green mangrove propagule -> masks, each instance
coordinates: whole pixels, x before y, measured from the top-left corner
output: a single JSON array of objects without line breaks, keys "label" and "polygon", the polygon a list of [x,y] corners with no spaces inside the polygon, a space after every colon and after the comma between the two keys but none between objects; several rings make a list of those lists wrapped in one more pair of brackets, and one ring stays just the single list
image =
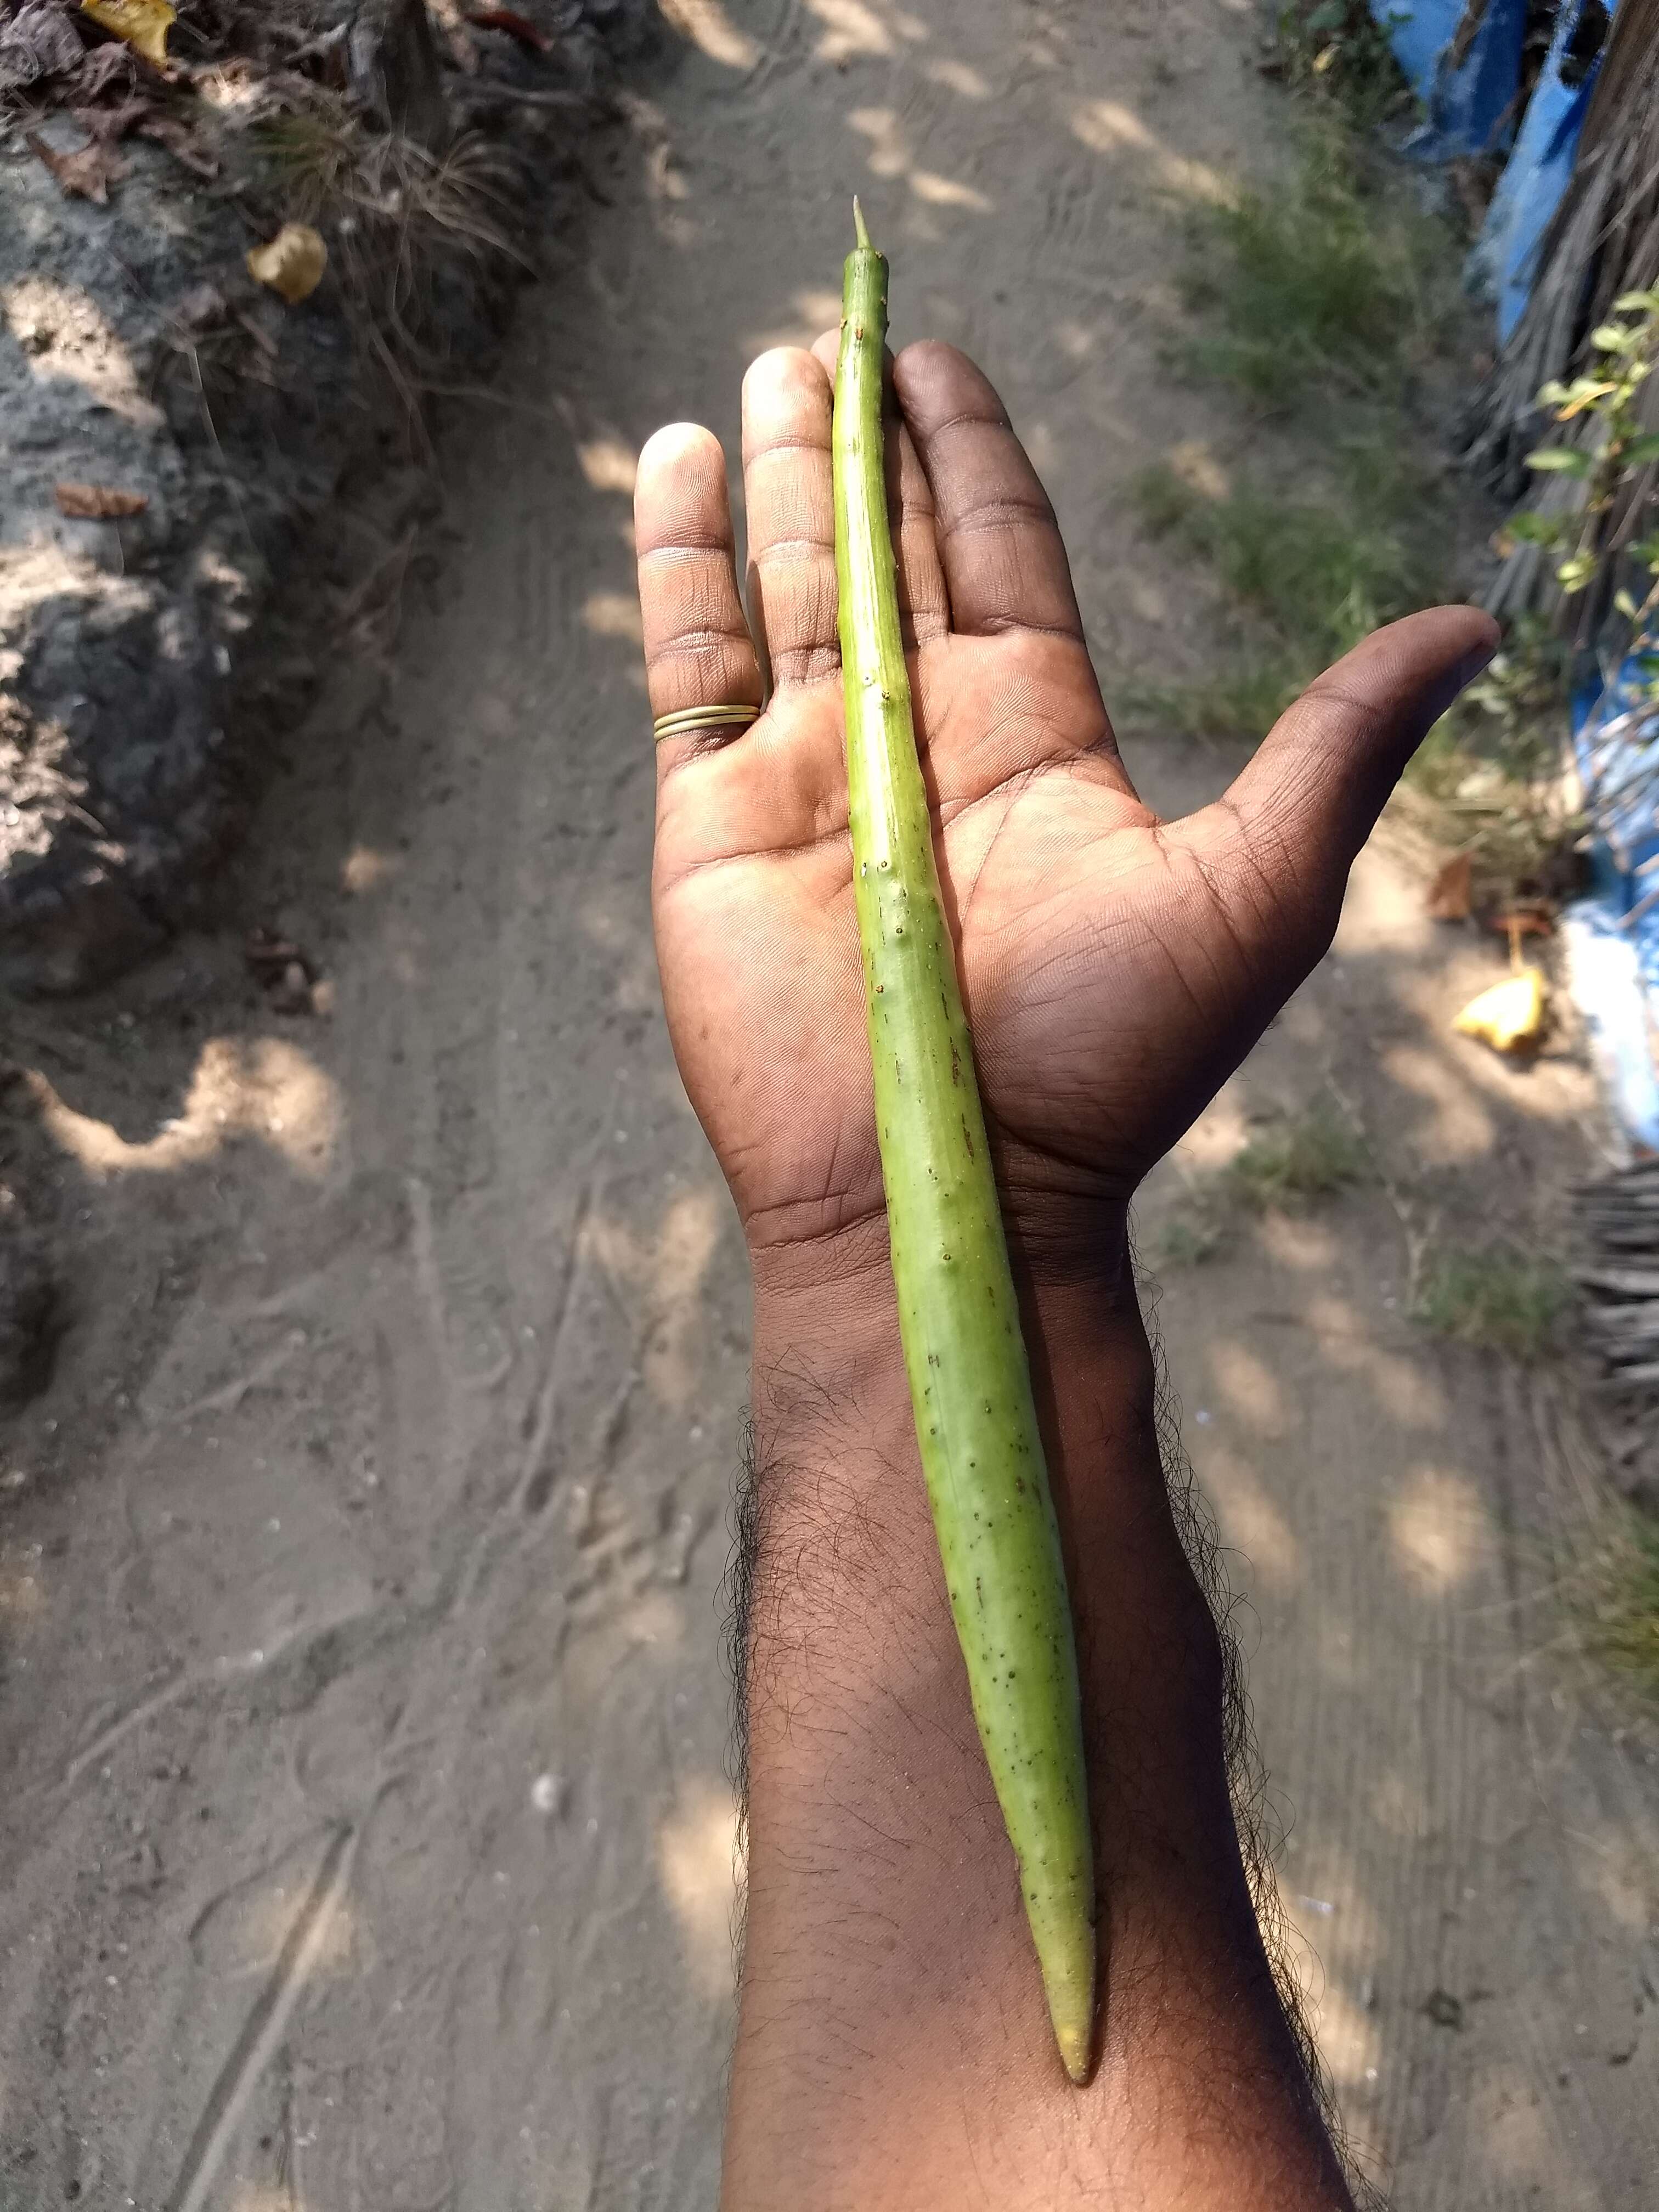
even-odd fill
[{"label": "green mangrove propagule", "polygon": [[916,750],[886,503],[882,409],[889,264],[872,247],[855,201],[856,247],[846,260],[833,428],[836,535],[852,840],[879,1143],[902,1343],[923,1470],[981,1741],[1012,1844],[1060,2054],[1073,2081],[1086,2079],[1091,2045],[1097,1950],[1091,1850],[1075,1649],[1064,1569],[951,941],[937,876],[928,805]]}]

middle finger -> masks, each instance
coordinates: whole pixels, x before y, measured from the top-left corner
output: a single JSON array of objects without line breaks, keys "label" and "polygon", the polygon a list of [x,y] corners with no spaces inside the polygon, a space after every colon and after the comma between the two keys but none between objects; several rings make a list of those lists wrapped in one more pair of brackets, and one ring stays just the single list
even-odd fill
[{"label": "middle finger", "polygon": [[753,618],[770,663],[771,680],[779,689],[838,677],[840,669],[831,460],[831,392],[823,369],[811,352],[779,347],[753,362],[743,386],[743,441],[749,574]]}]

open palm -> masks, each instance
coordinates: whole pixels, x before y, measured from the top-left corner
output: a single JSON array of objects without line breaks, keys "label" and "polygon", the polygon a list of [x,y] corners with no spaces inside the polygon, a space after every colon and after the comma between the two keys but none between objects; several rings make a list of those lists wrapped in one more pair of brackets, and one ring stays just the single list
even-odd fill
[{"label": "open palm", "polygon": [[[1102,1224],[1212,1097],[1330,941],[1350,864],[1412,749],[1492,648],[1493,625],[1470,608],[1437,609],[1381,632],[1327,674],[1286,714],[1222,800],[1165,823],[1138,799],[1119,756],[1083,635],[1064,548],[1042,488],[988,380],[954,348],[911,346],[894,362],[889,485],[919,743],[934,813],[935,846],[1011,1236],[1038,1273],[1086,1271]],[[733,1191],[758,1272],[821,1275],[868,1265],[881,1239],[882,1200],[848,841],[830,467],[832,337],[811,352],[781,349],[757,361],[744,386],[744,455],[753,636],[738,590],[723,454],[709,433],[683,425],[657,434],[641,457],[635,510],[652,712],[763,697],[763,665],[774,687],[764,714],[732,742],[673,738],[661,745],[653,902],[672,1040],[688,1091]]]}]

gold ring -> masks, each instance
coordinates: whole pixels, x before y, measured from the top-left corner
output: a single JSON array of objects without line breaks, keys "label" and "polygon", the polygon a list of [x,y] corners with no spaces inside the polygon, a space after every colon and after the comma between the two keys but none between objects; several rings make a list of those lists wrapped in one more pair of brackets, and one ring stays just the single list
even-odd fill
[{"label": "gold ring", "polygon": [[758,706],[742,702],[690,708],[658,717],[653,723],[653,739],[658,744],[672,737],[697,734],[708,731],[728,731],[734,735],[754,722],[763,711]]}]

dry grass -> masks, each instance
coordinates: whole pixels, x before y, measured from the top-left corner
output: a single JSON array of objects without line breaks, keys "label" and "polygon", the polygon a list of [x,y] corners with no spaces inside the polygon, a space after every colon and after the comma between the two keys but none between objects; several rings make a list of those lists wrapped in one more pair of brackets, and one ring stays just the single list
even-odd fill
[{"label": "dry grass", "polygon": [[1584,1609],[1586,1641],[1591,1650],[1647,1698],[1659,1702],[1659,1521],[1625,1506],[1612,1519],[1606,1543],[1588,1576]]},{"label": "dry grass", "polygon": [[477,132],[465,133],[435,155],[406,136],[368,130],[344,101],[319,92],[307,108],[269,121],[258,128],[259,149],[275,193],[293,218],[313,224],[326,235],[339,294],[354,334],[417,417],[424,398],[443,387],[453,372],[443,295],[459,281],[476,283],[514,266],[529,271],[519,208],[524,180],[513,156]]}]

